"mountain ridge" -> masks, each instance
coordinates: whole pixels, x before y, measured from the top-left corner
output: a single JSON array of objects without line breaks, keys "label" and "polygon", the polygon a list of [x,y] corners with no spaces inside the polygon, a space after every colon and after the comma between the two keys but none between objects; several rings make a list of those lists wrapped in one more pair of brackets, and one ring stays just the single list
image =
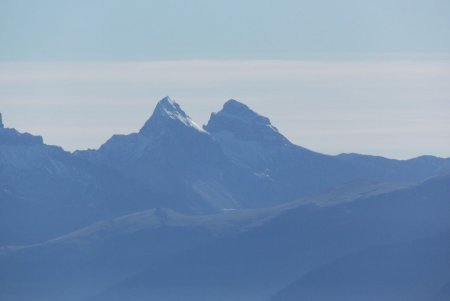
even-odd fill
[{"label": "mountain ridge", "polygon": [[[5,202],[0,202],[0,208],[5,212],[4,225],[13,230],[2,237],[7,238],[32,237],[29,233],[42,232],[38,237],[47,238],[62,233],[49,228],[43,219],[33,227],[30,222],[37,218],[19,218],[26,227],[14,227],[14,217],[7,212],[16,212],[25,205],[29,215],[34,212],[36,217],[51,212],[47,220],[61,226],[61,231],[67,231],[84,226],[98,218],[110,217],[156,207],[163,207],[190,214],[203,214],[235,209],[270,207],[307,197],[350,183],[411,183],[448,172],[450,168],[450,160],[428,156],[403,161],[356,154],[324,155],[293,144],[273,127],[269,119],[256,113],[244,104],[230,99],[219,112],[213,113],[209,124],[200,130],[175,100],[165,97],[159,103],[140,131],[126,135],[114,135],[97,150],[79,151],[70,154],[59,147],[46,145],[41,136],[35,136],[4,127],[0,129],[0,189]],[[74,223],[69,228],[59,216],[65,216]],[[129,195],[125,202],[121,196]]]},{"label": "mountain ridge", "polygon": [[[152,190],[158,195],[166,195],[167,207],[185,212],[202,213],[231,209],[264,207],[291,201],[297,198],[315,194],[355,180],[384,182],[388,181],[401,182],[419,181],[450,170],[450,159],[425,157],[409,160],[395,160],[379,157],[354,154],[342,154],[335,157],[318,153],[292,143],[273,126],[268,118],[260,115],[244,104],[234,99],[228,100],[220,111],[213,113],[207,124],[202,128],[195,123],[176,101],[167,96],[158,102],[152,114],[139,131],[125,135],[114,135],[96,150],[65,152],[61,154],[71,160],[82,160],[100,170],[112,170],[146,189]],[[42,137],[19,133],[13,129],[0,128],[0,144],[39,144],[46,149]],[[12,161],[10,153],[14,151],[17,162],[27,162],[16,146],[9,148],[5,146],[0,151],[0,162],[7,164]],[[33,154],[32,148],[24,146],[26,153]]]},{"label": "mountain ridge", "polygon": [[[356,259],[363,248],[429,237],[442,231],[449,231],[450,159],[423,156],[409,160],[397,160],[357,154],[325,155],[292,143],[272,125],[269,118],[260,115],[244,104],[231,99],[200,129],[176,101],[166,97],[159,102],[151,116],[137,132],[125,135],[114,135],[96,150],[68,152],[59,147],[45,144],[42,137],[18,132],[14,129],[0,127],[0,247],[0,261],[0,299],[48,301],[115,300],[147,300],[152,296],[159,300],[202,299],[259,301],[271,296],[299,278],[330,261],[348,255]],[[450,279],[443,274],[440,287],[424,287],[424,291],[445,297]],[[392,286],[410,292],[399,281]],[[447,260],[442,255],[438,262]],[[427,251],[427,245],[418,244]],[[389,263],[384,271],[389,272]]]}]

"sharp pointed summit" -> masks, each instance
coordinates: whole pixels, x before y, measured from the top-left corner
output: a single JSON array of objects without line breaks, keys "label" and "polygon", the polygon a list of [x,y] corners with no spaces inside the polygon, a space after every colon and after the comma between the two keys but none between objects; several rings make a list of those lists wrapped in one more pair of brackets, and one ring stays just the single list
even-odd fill
[{"label": "sharp pointed summit", "polygon": [[154,114],[159,114],[173,118],[173,114],[178,114],[186,118],[187,116],[178,103],[170,98],[169,96],[166,96],[158,102],[157,106],[155,107]]},{"label": "sharp pointed summit", "polygon": [[151,117],[147,121],[141,129],[140,133],[144,135],[148,135],[156,130],[160,130],[164,129],[168,127],[177,127],[181,126],[191,128],[201,132],[205,131],[193,121],[181,108],[179,104],[168,96],[166,96],[158,102]]}]

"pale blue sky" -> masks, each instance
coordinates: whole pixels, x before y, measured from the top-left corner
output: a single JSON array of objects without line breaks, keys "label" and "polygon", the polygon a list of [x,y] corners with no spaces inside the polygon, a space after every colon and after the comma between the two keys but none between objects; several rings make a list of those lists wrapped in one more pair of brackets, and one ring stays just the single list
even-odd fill
[{"label": "pale blue sky", "polygon": [[7,126],[42,135],[47,143],[60,145],[69,150],[96,148],[113,134],[136,132],[150,115],[157,101],[167,95],[174,97],[200,125],[229,98],[239,99],[267,117],[293,142],[324,153],[359,152],[397,158],[408,158],[424,154],[450,157],[450,22],[450,0],[312,1],[205,1],[79,0],[75,1],[53,0],[0,0],[0,108]]},{"label": "pale blue sky", "polygon": [[271,59],[300,58],[306,55],[352,53],[445,53],[450,51],[450,0],[339,0],[317,0],[313,1],[291,0],[266,1],[262,0],[217,1],[205,0],[50,0],[0,0],[0,60],[111,60],[211,58],[267,58]]}]

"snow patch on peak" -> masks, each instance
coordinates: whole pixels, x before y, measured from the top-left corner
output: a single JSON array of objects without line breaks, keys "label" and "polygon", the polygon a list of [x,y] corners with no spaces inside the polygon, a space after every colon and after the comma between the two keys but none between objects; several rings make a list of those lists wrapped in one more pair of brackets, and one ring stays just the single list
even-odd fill
[{"label": "snow patch on peak", "polygon": [[165,109],[166,110],[170,111],[174,111],[181,110],[182,111],[178,103],[177,103],[168,96],[166,96],[158,102],[157,107],[157,108],[160,107]]},{"label": "snow patch on peak", "polygon": [[207,132],[198,125],[182,110],[179,104],[168,96],[166,96],[158,102],[153,114],[141,130],[141,132],[144,132],[155,124],[167,119],[176,121],[181,123],[186,126],[194,129],[200,132],[206,133]]}]

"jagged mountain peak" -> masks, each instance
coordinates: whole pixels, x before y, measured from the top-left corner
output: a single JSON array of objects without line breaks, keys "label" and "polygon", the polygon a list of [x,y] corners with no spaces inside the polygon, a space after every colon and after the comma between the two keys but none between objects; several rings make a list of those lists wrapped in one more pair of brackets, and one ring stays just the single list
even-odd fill
[{"label": "jagged mountain peak", "polygon": [[255,122],[262,122],[266,124],[270,124],[270,120],[266,117],[260,115],[251,109],[245,104],[234,99],[231,99],[224,103],[222,110],[212,115],[224,115],[232,118],[251,121]]},{"label": "jagged mountain peak", "polygon": [[181,115],[186,116],[186,114],[181,108],[179,104],[168,96],[162,98],[157,104],[155,108],[155,112],[165,114],[174,113],[178,113]]},{"label": "jagged mountain peak", "polygon": [[235,136],[247,140],[276,140],[285,142],[288,140],[279,133],[277,129],[271,124],[270,119],[257,113],[246,105],[234,99],[230,99],[224,104],[223,109],[216,113],[212,113],[210,119],[204,129],[212,133],[223,132],[227,132],[231,133]]},{"label": "jagged mountain peak", "polygon": [[214,132],[216,129],[217,122],[224,121],[243,123],[256,125],[268,127],[272,130],[277,131],[271,124],[270,120],[267,117],[260,115],[251,109],[245,104],[234,99],[229,99],[223,106],[222,110],[216,113],[212,113],[210,119],[206,128],[210,128]]},{"label": "jagged mountain peak", "polygon": [[5,145],[38,145],[43,144],[43,139],[41,136],[37,136],[27,133],[22,133],[13,128],[5,128],[2,120],[2,116],[0,112],[0,146]]},{"label": "jagged mountain peak", "polygon": [[248,106],[241,102],[237,100],[233,99],[229,99],[229,100],[225,102],[223,106],[223,110],[228,111],[234,111],[239,112],[239,111],[243,112],[245,111],[249,111],[253,112]]},{"label": "jagged mountain peak", "polygon": [[202,128],[195,123],[183,110],[179,104],[168,96],[166,96],[158,102],[151,117],[149,118],[140,131],[140,133],[145,135],[149,134],[156,129],[163,129],[171,124],[172,125],[181,125],[201,132],[205,132]]}]

